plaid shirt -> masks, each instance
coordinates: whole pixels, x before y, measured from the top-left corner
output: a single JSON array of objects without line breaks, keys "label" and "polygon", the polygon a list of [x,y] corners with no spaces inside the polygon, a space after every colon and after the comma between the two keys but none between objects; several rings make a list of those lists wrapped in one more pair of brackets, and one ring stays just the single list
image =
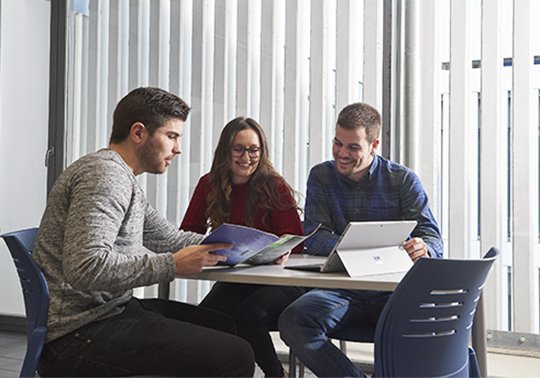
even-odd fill
[{"label": "plaid shirt", "polygon": [[329,255],[349,221],[373,221],[414,220],[418,222],[410,237],[418,237],[424,240],[432,257],[442,258],[443,254],[443,245],[439,228],[429,207],[427,195],[417,175],[410,169],[376,155],[368,173],[359,183],[342,175],[337,171],[334,161],[327,161],[313,167],[308,178],[305,211],[305,234],[309,233],[320,223],[322,228],[314,235],[305,241],[306,252],[315,255]]}]

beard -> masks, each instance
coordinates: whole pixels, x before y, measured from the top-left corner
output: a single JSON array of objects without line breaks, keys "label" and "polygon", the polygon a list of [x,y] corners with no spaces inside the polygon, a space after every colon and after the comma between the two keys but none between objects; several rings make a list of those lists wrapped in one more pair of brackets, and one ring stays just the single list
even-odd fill
[{"label": "beard", "polygon": [[349,158],[342,161],[339,157],[335,156],[334,157],[336,167],[340,174],[347,176],[348,176],[353,173],[358,166],[359,165],[359,161],[354,159]]},{"label": "beard", "polygon": [[342,175],[357,182],[367,172],[373,160],[368,158],[358,159],[350,158],[346,159],[341,163],[338,156],[334,155],[335,162],[337,171]]},{"label": "beard", "polygon": [[138,159],[139,163],[142,168],[144,172],[156,174],[163,174],[166,170],[166,166],[163,160],[160,156],[159,152],[155,145],[152,142],[153,138],[149,138],[139,149],[136,150],[136,155]]}]

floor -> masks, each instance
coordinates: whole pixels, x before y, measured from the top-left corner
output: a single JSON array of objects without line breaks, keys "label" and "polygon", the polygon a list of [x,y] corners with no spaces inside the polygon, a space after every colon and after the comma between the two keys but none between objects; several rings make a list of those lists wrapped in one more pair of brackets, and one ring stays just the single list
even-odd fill
[{"label": "floor", "polygon": [[[488,368],[489,376],[494,378],[513,377],[540,377],[540,358],[535,358],[509,355],[489,352],[488,355]],[[18,377],[25,351],[26,345],[26,336],[18,333],[0,332],[0,377]],[[368,344],[348,343],[348,355],[355,361],[359,363],[363,366],[368,366],[372,365],[372,345]],[[286,349],[279,339],[274,340],[281,357],[286,358]],[[255,377],[259,378],[264,376],[262,372],[257,369]],[[307,371],[305,377],[310,378],[315,377],[311,372]]]},{"label": "floor", "polygon": [[0,332],[0,377],[14,377],[18,376],[22,364],[22,360],[24,357],[26,345],[26,335],[17,333]]},{"label": "floor", "polygon": [[[494,378],[512,378],[516,377],[525,378],[531,377],[540,378],[540,358],[525,357],[501,353],[501,350],[494,354],[492,350],[488,350],[488,376]],[[363,371],[369,375],[372,373],[373,365],[373,345],[365,343],[347,343],[347,355],[355,362],[360,365]],[[278,338],[273,336],[274,342],[278,351],[282,353],[284,361],[286,357],[286,347]],[[311,372],[307,371],[305,377],[310,378],[316,377]],[[261,371],[256,377],[264,377]]]}]

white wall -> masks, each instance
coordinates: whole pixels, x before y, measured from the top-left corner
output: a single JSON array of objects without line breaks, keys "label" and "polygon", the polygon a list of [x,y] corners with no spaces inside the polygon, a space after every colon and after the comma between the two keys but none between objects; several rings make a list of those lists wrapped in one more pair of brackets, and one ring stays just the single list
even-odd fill
[{"label": "white wall", "polygon": [[[45,206],[46,192],[46,169],[44,162],[48,136],[48,102],[50,1],[42,0],[6,0],[0,2],[0,177],[0,233],[37,226]],[[13,263],[3,240],[0,247],[0,315],[24,315],[24,308],[21,290]]]}]

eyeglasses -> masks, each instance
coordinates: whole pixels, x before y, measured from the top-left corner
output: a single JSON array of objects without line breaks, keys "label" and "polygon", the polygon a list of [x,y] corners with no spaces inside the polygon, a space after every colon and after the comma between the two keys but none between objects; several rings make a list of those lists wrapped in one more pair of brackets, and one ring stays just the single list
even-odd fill
[{"label": "eyeglasses", "polygon": [[250,158],[256,158],[260,156],[261,152],[261,148],[257,146],[254,146],[247,148],[243,146],[235,146],[231,148],[231,153],[232,157],[239,158],[243,156],[245,152],[247,152]]}]

